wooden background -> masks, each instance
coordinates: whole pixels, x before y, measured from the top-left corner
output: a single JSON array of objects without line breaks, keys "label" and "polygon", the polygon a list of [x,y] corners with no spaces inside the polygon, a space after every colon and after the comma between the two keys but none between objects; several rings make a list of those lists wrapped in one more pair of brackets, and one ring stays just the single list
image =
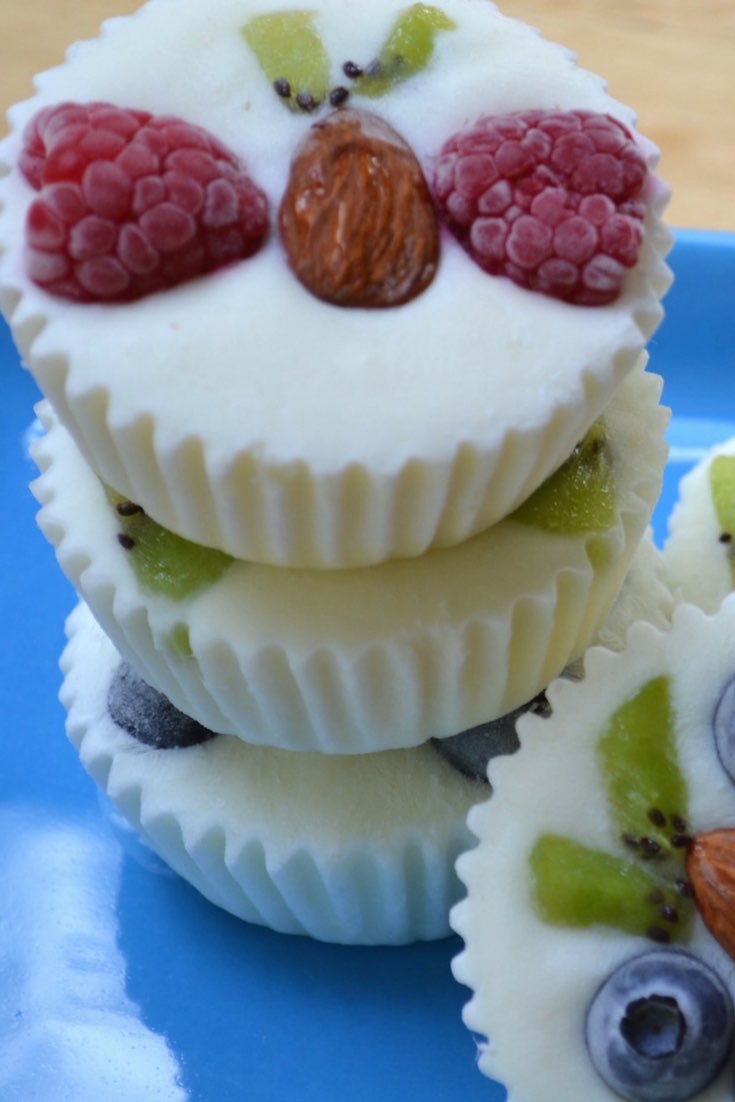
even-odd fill
[{"label": "wooden background", "polygon": [[[546,36],[575,49],[582,64],[606,77],[613,95],[637,108],[641,129],[662,148],[661,173],[675,189],[668,220],[677,226],[735,230],[735,0],[500,0],[501,9],[540,28]],[[61,61],[66,46],[75,39],[94,35],[102,19],[132,12],[141,0],[0,0],[0,116],[9,104],[30,95],[32,73]]]}]

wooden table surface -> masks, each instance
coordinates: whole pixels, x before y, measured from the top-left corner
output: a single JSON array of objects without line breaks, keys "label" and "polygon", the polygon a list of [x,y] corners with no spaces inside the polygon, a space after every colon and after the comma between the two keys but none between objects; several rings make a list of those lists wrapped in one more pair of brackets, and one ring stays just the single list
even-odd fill
[{"label": "wooden table surface", "polygon": [[[637,108],[641,129],[662,148],[661,173],[675,189],[668,220],[677,226],[735,230],[735,13],[735,0],[500,0],[501,9],[540,28],[546,36],[575,49],[582,64],[606,77],[613,95]],[[0,110],[30,94],[32,73],[61,61],[66,46],[75,39],[93,36],[102,19],[136,10],[141,0],[0,0]]]}]

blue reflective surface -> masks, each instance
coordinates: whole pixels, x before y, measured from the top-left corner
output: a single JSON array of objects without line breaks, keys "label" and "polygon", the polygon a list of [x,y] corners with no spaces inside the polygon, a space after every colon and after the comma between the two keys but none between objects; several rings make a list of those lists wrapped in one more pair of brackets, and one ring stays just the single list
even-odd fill
[{"label": "blue reflective surface", "polygon": [[735,234],[717,234],[694,231],[680,231],[670,261],[675,273],[675,282],[666,299],[667,317],[650,344],[651,367],[665,377],[663,400],[672,410],[672,421],[668,435],[671,451],[662,494],[654,519],[654,527],[659,543],[665,538],[667,519],[676,498],[679,478],[708,447],[735,435]]},{"label": "blue reflective surface", "polygon": [[[397,949],[344,949],[249,927],[211,906],[152,855],[99,795],[64,738],[57,663],[63,643],[63,619],[75,601],[34,521],[35,505],[26,485],[35,474],[24,447],[37,393],[28,373],[21,371],[6,329],[0,323],[0,487],[3,503],[0,546],[0,709],[3,745],[0,794],[0,1102],[343,1102],[404,1102],[412,1098],[465,1102],[501,1102],[506,1094],[475,1071],[475,1043],[460,1021],[466,991],[451,979],[450,964],[459,940]],[[666,376],[665,398],[675,411],[671,429],[672,458],[655,526],[661,539],[679,475],[707,445],[735,433],[735,331],[730,320],[735,274],[735,236],[681,232],[672,259],[678,279],[667,301],[668,317],[652,346],[652,367]]]}]

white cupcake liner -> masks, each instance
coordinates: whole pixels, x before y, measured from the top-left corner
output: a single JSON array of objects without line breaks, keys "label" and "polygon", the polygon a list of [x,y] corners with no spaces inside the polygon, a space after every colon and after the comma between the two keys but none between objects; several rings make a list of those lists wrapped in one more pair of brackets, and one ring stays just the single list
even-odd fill
[{"label": "white cupcake liner", "polygon": [[[174,20],[169,4],[153,2],[73,53],[67,64],[42,75],[36,96],[12,112],[13,133],[0,148],[0,265],[0,298],[27,364],[93,468],[168,529],[242,559],[307,568],[358,567],[460,543],[507,515],[560,464],[630,371],[661,316],[659,301],[671,278],[663,259],[672,242],[660,219],[668,192],[652,174],[644,246],[619,301],[603,308],[566,305],[483,273],[446,233],[437,277],[425,293],[404,307],[385,310],[339,309],[315,300],[290,275],[275,231],[257,257],[142,302],[119,307],[77,306],[55,299],[29,284],[23,269],[23,224],[32,193],[15,168],[23,125],[39,107],[63,99],[103,99],[181,116],[207,127],[239,153],[277,211],[293,153],[309,121],[283,108],[238,33],[244,17],[240,0],[221,0],[205,9],[196,0],[181,0]],[[606,94],[601,80],[573,66],[568,53],[490,5],[449,0],[442,6],[459,27],[439,37],[432,65],[370,106],[403,134],[428,172],[445,139],[477,114],[542,107],[601,110],[633,127],[633,114]],[[396,13],[393,0],[360,7],[342,4],[318,14],[334,62],[382,40]],[[653,169],[658,152],[641,138],[641,148]],[[191,79],[179,81],[182,58]]]},{"label": "white cupcake liner", "polygon": [[723,542],[720,538],[723,534],[716,513],[710,485],[710,468],[714,457],[722,455],[735,456],[735,437],[710,450],[704,457],[680,482],[678,500],[669,519],[669,532],[664,548],[664,561],[670,583],[678,599],[694,603],[708,612],[714,612],[727,594],[735,589],[735,532],[731,532],[729,542]]},{"label": "white cupcake liner", "polygon": [[186,749],[151,749],[118,727],[107,710],[107,693],[120,658],[85,606],[79,604],[66,623],[69,641],[61,662],[65,678],[60,697],[68,710],[67,730],[85,768],[133,826],[168,864],[215,904],[245,920],[289,934],[306,934],[324,941],[358,944],[396,944],[448,936],[448,910],[461,894],[453,863],[471,841],[465,823],[468,808],[481,796],[485,786],[462,777],[429,746],[358,757],[326,757],[251,746],[226,735]]},{"label": "white cupcake liner", "polygon": [[143,589],[118,540],[119,523],[98,480],[84,463],[66,431],[45,411],[49,432],[37,445],[36,458],[43,472],[32,488],[42,505],[38,520],[63,569],[120,651],[150,684],[163,692],[179,708],[213,730],[242,736],[252,743],[334,753],[359,753],[419,744],[434,736],[442,738],[503,714],[534,696],[591,641],[615,598],[658,496],[666,451],[661,441],[668,413],[656,404],[662,380],[641,370],[622,385],[605,417],[614,461],[618,514],[610,529],[592,536],[562,536],[509,518],[467,544],[359,571],[296,571],[236,562],[217,581],[186,600],[171,600]]},{"label": "white cupcake liner", "polygon": [[[560,835],[619,857],[628,854],[613,818],[601,771],[598,741],[607,730],[609,718],[652,679],[668,678],[674,717],[673,744],[687,790],[686,827],[689,835],[735,825],[735,786],[723,769],[713,737],[713,718],[724,688],[735,676],[735,597],[730,597],[713,617],[690,605],[677,606],[670,630],[661,633],[648,624],[635,624],[628,633],[624,650],[616,654],[595,646],[585,654],[585,678],[580,681],[557,680],[548,689],[551,717],[524,716],[517,725],[522,749],[514,756],[490,762],[493,798],[473,807],[467,820],[478,844],[460,858],[457,868],[467,895],[452,911],[451,923],[466,945],[453,964],[454,976],[473,991],[463,1015],[467,1027],[483,1039],[479,1045],[479,1069],[507,1087],[509,1102],[556,1102],[565,1097],[595,1102],[616,1102],[619,1098],[596,1073],[585,1046],[585,1021],[589,1004],[609,975],[624,961],[662,946],[644,936],[597,924],[578,928],[544,922],[535,907],[529,855],[541,835]],[[734,963],[712,937],[695,910],[690,936],[676,936],[669,947],[690,953],[711,967],[735,997]],[[722,1072],[709,1087],[692,1096],[692,1102],[725,1102],[732,1097],[733,1061],[730,1055]],[[656,862],[642,866],[656,872]]]},{"label": "white cupcake liner", "polygon": [[631,625],[640,621],[648,622],[660,630],[669,628],[676,604],[675,598],[669,585],[662,553],[655,544],[650,528],[641,541],[631,561],[622,586],[614,603],[594,638],[593,645],[616,651],[624,650],[626,636]]},{"label": "white cupcake liner", "polygon": [[[442,937],[449,933],[448,911],[461,895],[460,883],[452,871],[456,858],[473,843],[464,819],[468,808],[486,797],[487,786],[458,774],[431,746],[359,756],[336,757],[255,747],[228,736],[185,750],[155,750],[140,743],[116,726],[107,709],[108,686],[121,659],[82,602],[67,619],[68,644],[61,662],[65,678],[60,697],[68,710],[67,730],[87,771],[159,854],[206,897],[243,919],[290,933],[307,933],[322,939],[358,943],[391,943]],[[637,549],[620,593],[595,641],[620,649],[629,624],[641,618],[663,628],[670,623],[672,597],[661,577],[660,554],[647,534]]]}]

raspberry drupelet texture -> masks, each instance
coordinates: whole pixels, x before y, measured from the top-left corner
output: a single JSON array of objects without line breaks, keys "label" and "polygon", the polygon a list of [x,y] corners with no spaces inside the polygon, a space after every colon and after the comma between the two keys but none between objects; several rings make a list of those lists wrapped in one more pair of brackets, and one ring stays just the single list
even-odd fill
[{"label": "raspberry drupelet texture", "polygon": [[51,293],[82,302],[127,302],[173,286],[254,254],[268,233],[267,199],[246,173],[236,156],[205,130],[173,117],[156,116],[103,103],[79,104],[65,103],[41,110],[28,124],[19,163],[24,177],[39,194],[29,208],[26,225],[27,263],[30,279]]},{"label": "raspberry drupelet texture", "polygon": [[587,111],[551,112],[541,110],[483,118],[451,138],[442,149],[435,168],[434,191],[440,217],[480,267],[491,274],[506,276],[525,288],[580,305],[604,305],[618,298],[626,272],[636,264],[643,237],[645,206],[642,198],[648,165],[627,128],[609,116]]}]

